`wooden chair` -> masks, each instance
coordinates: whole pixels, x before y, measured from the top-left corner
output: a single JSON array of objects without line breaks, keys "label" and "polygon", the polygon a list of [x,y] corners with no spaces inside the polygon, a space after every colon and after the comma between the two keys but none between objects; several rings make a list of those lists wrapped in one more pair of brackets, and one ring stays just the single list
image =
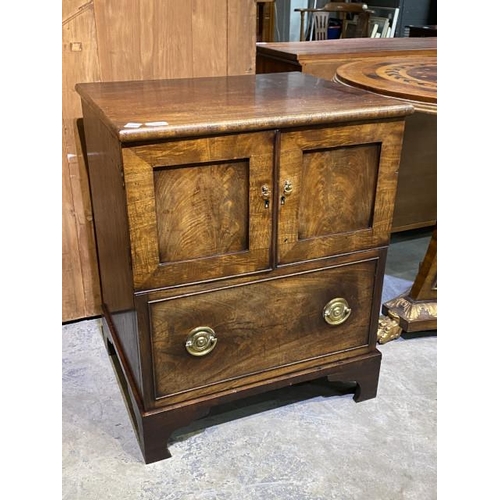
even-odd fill
[{"label": "wooden chair", "polygon": [[311,40],[313,35],[315,40],[325,40],[328,38],[327,35],[329,15],[329,12],[313,12],[312,15],[312,21],[313,29],[311,29]]},{"label": "wooden chair", "polygon": [[[339,13],[343,22],[341,38],[351,37],[354,38],[366,38],[370,37],[369,28],[369,24],[371,11],[368,8],[368,4],[335,2],[329,2],[322,8],[317,9],[311,8],[298,8],[294,9],[295,12],[299,12],[301,17],[300,22],[300,41],[305,41],[304,24],[304,17],[306,13],[314,14],[315,13]],[[354,32],[352,36],[348,36],[347,29],[348,25],[346,21],[346,14],[355,14],[359,17]]]}]

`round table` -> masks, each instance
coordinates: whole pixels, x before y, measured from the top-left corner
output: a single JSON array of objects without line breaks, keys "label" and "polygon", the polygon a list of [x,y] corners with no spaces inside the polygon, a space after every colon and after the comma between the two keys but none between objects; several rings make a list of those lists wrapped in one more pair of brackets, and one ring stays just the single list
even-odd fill
[{"label": "round table", "polygon": [[428,56],[412,56],[395,59],[379,58],[371,58],[350,63],[340,66],[337,70],[335,80],[344,84],[387,96],[405,100],[413,105],[416,110],[432,114],[437,114],[437,58]]},{"label": "round table", "polygon": [[[400,165],[398,189],[395,206],[395,222],[399,201],[404,202],[413,195],[412,189],[421,179],[422,197],[429,193],[437,198],[436,180],[437,162],[436,155],[437,81],[437,57],[410,56],[396,59],[376,58],[349,63],[338,68],[334,80],[343,84],[411,103],[415,109],[415,114],[407,118]],[[400,336],[402,332],[424,331],[437,329],[437,221],[435,221],[435,228],[426,254],[411,288],[401,295],[383,304],[382,311],[384,315],[379,319],[378,339],[379,343],[384,343]],[[428,150],[431,163],[423,165],[418,152]],[[419,179],[422,171],[433,169],[432,176]],[[422,199],[417,198],[411,201],[421,203]]]}]

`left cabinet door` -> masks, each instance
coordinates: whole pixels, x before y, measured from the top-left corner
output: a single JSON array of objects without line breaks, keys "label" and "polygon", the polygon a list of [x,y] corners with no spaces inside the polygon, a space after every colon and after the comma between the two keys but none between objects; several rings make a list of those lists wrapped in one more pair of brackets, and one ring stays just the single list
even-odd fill
[{"label": "left cabinet door", "polygon": [[134,287],[136,291],[202,281],[268,269],[270,265],[272,218],[272,197],[274,132],[258,132],[223,136],[176,140],[158,143],[136,144],[123,149],[123,164],[131,247]]}]

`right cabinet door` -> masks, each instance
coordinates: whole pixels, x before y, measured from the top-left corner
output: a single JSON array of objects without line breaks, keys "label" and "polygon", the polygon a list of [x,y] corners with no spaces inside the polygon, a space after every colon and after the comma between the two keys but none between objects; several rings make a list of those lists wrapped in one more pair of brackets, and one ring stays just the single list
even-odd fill
[{"label": "right cabinet door", "polygon": [[285,264],[329,256],[388,244],[392,220],[404,122],[393,122],[360,124],[283,132],[281,136],[279,173],[278,264]]}]

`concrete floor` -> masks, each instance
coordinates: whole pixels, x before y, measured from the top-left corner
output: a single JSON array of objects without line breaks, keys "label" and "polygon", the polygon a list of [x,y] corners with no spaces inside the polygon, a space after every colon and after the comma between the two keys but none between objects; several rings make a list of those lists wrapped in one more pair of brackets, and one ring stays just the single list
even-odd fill
[{"label": "concrete floor", "polygon": [[[175,433],[169,447],[173,458],[148,465],[144,464],[114,372],[100,336],[99,320],[86,320],[62,326],[63,363],[62,468],[62,500],[269,500],[273,499],[286,500],[432,500],[437,498],[436,415],[436,357],[437,337],[434,332],[395,340],[379,347],[383,357],[377,398],[356,404],[351,395],[318,382],[288,388],[223,407],[209,416]],[[415,275],[430,238],[429,231],[394,236],[389,252],[383,297],[384,301],[407,289]]]}]

